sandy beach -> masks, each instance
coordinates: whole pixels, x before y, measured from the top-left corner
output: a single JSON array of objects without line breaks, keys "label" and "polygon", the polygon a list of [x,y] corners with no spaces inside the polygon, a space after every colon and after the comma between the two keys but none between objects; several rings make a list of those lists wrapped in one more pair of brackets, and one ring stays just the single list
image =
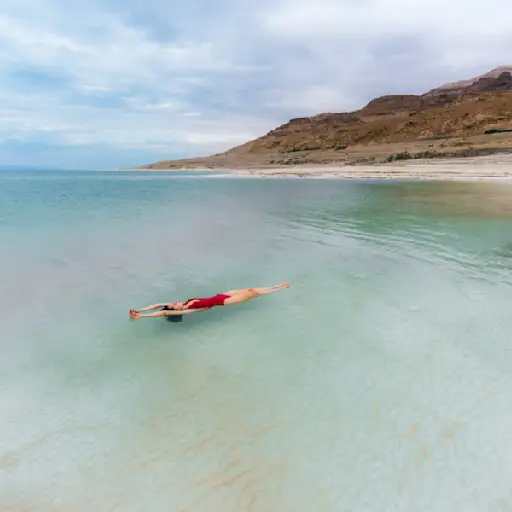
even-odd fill
[{"label": "sandy beach", "polygon": [[[223,172],[227,176],[250,177],[279,177],[327,179],[339,178],[346,179],[376,179],[451,180],[489,180],[512,181],[512,154],[503,153],[495,155],[463,158],[415,159],[378,164],[356,165],[341,164],[270,166],[239,167],[234,165],[233,168],[219,167],[206,167],[190,168],[190,167],[162,169],[150,169],[154,171],[181,172],[185,171],[202,172]],[[146,173],[148,169],[134,169]]]},{"label": "sandy beach", "polygon": [[278,168],[239,170],[232,173],[242,176],[283,176],[309,178],[377,179],[466,180],[499,180],[512,181],[512,155],[480,157],[461,160],[446,159],[438,160],[418,160],[376,165],[310,166],[292,166],[288,169]]}]

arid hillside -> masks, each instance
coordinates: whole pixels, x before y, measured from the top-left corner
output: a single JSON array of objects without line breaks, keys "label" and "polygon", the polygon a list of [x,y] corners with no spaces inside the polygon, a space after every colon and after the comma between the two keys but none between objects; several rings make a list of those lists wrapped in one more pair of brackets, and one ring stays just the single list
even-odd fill
[{"label": "arid hillside", "polygon": [[466,156],[512,150],[512,67],[499,67],[479,77],[441,86],[421,95],[393,95],[376,98],[358,111],[346,113],[323,113],[312,117],[296,118],[258,138],[220,154],[204,158],[161,162],[143,167],[155,169],[170,168],[256,166],[302,164],[377,162],[402,158],[432,158],[438,156]]}]

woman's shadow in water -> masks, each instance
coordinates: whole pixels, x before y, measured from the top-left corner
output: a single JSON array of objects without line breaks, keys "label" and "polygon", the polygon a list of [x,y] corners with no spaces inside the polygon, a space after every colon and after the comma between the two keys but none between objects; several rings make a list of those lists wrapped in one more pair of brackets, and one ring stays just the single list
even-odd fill
[{"label": "woman's shadow in water", "polygon": [[183,315],[179,321],[175,320],[176,317],[166,317],[160,324],[158,330],[160,333],[164,330],[177,330],[181,333],[194,330],[199,327],[203,327],[207,324],[214,328],[219,325],[228,323],[234,316],[246,316],[252,314],[252,319],[248,319],[249,322],[254,321],[254,312],[259,309],[262,305],[254,304],[240,304],[240,305],[225,307],[215,307],[207,311]]}]

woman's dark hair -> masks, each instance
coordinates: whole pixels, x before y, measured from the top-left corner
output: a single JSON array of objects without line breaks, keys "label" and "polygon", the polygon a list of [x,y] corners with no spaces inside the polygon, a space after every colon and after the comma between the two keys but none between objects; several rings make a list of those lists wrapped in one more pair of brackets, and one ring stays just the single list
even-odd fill
[{"label": "woman's dark hair", "polygon": [[[169,322],[173,322],[178,323],[183,321],[183,315],[171,315],[166,317]],[[164,310],[174,310],[174,308],[166,306],[165,306],[161,309]]]}]

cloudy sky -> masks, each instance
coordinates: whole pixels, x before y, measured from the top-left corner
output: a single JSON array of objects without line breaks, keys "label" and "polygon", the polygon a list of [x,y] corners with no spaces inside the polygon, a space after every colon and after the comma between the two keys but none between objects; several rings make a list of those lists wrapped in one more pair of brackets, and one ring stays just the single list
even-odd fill
[{"label": "cloudy sky", "polygon": [[360,107],[376,95],[391,93],[421,93],[442,83],[478,75],[494,67],[512,63],[512,0],[503,0],[197,0],[2,0],[0,4],[0,164],[37,164],[76,168],[107,168],[148,163],[165,158],[205,155],[226,149],[262,134],[293,117],[328,111],[347,111]]}]

